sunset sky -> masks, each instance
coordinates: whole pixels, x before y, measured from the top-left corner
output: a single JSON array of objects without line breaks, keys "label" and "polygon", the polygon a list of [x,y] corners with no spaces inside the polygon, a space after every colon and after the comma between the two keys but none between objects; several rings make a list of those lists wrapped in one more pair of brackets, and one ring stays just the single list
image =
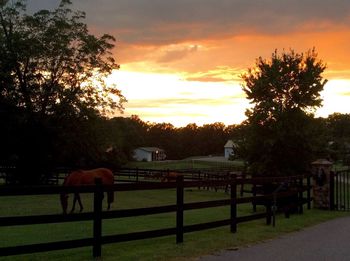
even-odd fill
[{"label": "sunset sky", "polygon": [[[326,116],[332,112],[350,113],[350,0],[175,0],[73,0],[73,9],[85,11],[87,16],[86,22],[91,32],[97,35],[108,32],[117,39],[114,54],[121,67],[119,71],[114,73],[109,80],[116,82],[128,100],[124,116],[137,115],[144,121],[171,123],[175,126],[184,126],[191,122],[200,125],[207,123],[222,122],[227,125],[241,122],[249,102],[245,97],[240,85],[240,75],[254,64],[257,57],[269,58],[274,50],[293,49],[297,52],[304,52],[315,47],[321,59],[328,65],[324,77],[329,80],[322,94],[324,99],[323,106],[317,111],[316,116]],[[57,8],[60,0],[27,0],[29,11]]]}]

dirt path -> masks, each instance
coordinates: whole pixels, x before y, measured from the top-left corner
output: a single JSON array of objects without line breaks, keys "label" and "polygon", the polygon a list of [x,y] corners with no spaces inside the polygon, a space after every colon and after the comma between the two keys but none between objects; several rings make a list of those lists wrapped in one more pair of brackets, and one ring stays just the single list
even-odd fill
[{"label": "dirt path", "polygon": [[204,256],[198,259],[200,261],[224,261],[228,260],[247,261],[302,261],[350,261],[350,217],[345,217],[326,222],[312,227],[307,228],[301,231],[288,234],[272,240],[259,244],[239,249],[235,251],[226,250],[210,256]]}]

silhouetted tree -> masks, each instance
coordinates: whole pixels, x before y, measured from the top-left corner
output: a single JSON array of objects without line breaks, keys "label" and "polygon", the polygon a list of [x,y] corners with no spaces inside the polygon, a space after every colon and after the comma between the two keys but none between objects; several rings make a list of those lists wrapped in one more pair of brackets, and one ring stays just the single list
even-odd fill
[{"label": "silhouetted tree", "polygon": [[203,155],[203,152],[200,145],[200,139],[198,133],[199,135],[200,130],[198,126],[194,123],[190,123],[192,124],[189,124],[184,127],[178,128],[177,132],[178,132],[179,139],[178,146],[178,158],[185,158],[193,156]]},{"label": "silhouetted tree", "polygon": [[177,137],[175,129],[173,125],[169,123],[156,123],[152,124],[148,124],[147,135],[147,146],[158,147],[162,148],[162,149],[166,150],[166,153],[167,157],[173,159],[177,157],[177,155],[176,151],[177,151],[176,147],[178,143],[177,141]]},{"label": "silhouetted tree", "polygon": [[279,54],[275,51],[269,60],[261,58],[257,59],[255,67],[249,69],[242,77],[244,82],[243,89],[253,106],[252,108],[247,110],[246,114],[248,118],[244,124],[246,134],[244,146],[241,150],[252,171],[258,173],[268,175],[287,175],[299,173],[307,169],[313,156],[313,143],[315,135],[312,128],[313,110],[321,105],[322,100],[320,94],[326,82],[321,76],[326,67],[324,63],[317,59],[317,53],[313,50],[299,54],[292,51]]},{"label": "silhouetted tree", "polygon": [[[86,131],[88,124],[95,124],[89,120],[116,109],[122,110],[125,99],[115,85],[106,85],[103,78],[119,67],[109,51],[114,47],[114,38],[107,34],[97,37],[89,33],[87,26],[83,21],[85,14],[79,11],[74,12],[67,7],[72,3],[68,0],[62,0],[58,8],[53,11],[43,10],[31,15],[25,13],[25,0],[12,1],[2,0],[0,6],[0,108],[2,116],[10,111],[17,116],[10,119],[5,117],[0,120],[7,126],[16,126],[17,132],[11,132],[11,128],[6,129],[1,139],[9,141],[3,150],[12,147],[12,151],[5,156],[10,159],[12,153],[17,161],[21,175],[27,175],[26,182],[32,181],[39,178],[42,172],[39,167],[49,163],[51,159],[56,159],[54,152],[70,154],[70,150],[81,150],[76,154],[82,154],[97,148],[94,135],[78,135],[72,133],[80,131],[80,134]],[[54,147],[65,142],[72,144],[63,150]],[[69,125],[74,125],[74,129],[70,136],[68,132],[73,128]],[[76,142],[84,146],[73,146]]]},{"label": "silhouetted tree", "polygon": [[350,114],[345,114],[335,113],[328,116],[326,120],[326,125],[329,132],[329,136],[328,139],[331,156],[332,160],[341,160],[349,166],[350,158]]},{"label": "silhouetted tree", "polygon": [[225,133],[225,126],[223,123],[217,122],[215,123],[209,124],[205,124],[201,127],[199,128],[199,132],[198,134],[199,138],[198,143],[200,147],[201,145],[201,155],[219,154],[223,154],[224,148],[224,146],[227,141],[227,136]]}]

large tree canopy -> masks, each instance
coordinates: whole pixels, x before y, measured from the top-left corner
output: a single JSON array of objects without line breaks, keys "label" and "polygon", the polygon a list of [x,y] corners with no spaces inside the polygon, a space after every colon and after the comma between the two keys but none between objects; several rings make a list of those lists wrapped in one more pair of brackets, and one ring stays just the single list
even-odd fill
[{"label": "large tree canopy", "polygon": [[261,57],[257,59],[256,64],[254,68],[249,68],[247,73],[242,76],[244,82],[243,89],[254,108],[247,112],[250,122],[254,116],[262,124],[267,121],[276,120],[279,114],[296,109],[308,112],[315,108],[320,106],[322,101],[320,94],[324,86],[327,81],[323,79],[322,74],[326,67],[324,63],[317,59],[317,53],[313,50],[309,51],[305,54],[299,54],[292,51],[278,54],[277,49],[268,60]]},{"label": "large tree canopy", "polygon": [[272,54],[271,59],[258,58],[255,67],[248,69],[247,73],[242,76],[244,82],[243,89],[253,106],[247,110],[247,119],[245,123],[245,138],[241,145],[241,151],[251,168],[253,172],[269,175],[285,175],[296,174],[306,170],[315,150],[317,135],[313,128],[313,110],[321,105],[322,100],[320,94],[326,82],[321,75],[326,67],[324,63],[317,59],[317,54],[314,49],[304,54],[299,54],[292,51],[280,54],[276,51]]},{"label": "large tree canopy", "polygon": [[112,55],[111,51],[114,47],[114,38],[106,33],[99,37],[89,33],[87,26],[84,22],[85,14],[80,11],[72,11],[69,7],[71,3],[69,0],[62,0],[58,8],[52,11],[42,10],[31,15],[27,14],[24,0],[0,0],[0,124],[7,127],[0,129],[0,164],[15,164],[17,168],[17,174],[23,182],[31,182],[39,179],[54,166],[64,164],[77,165],[80,159],[84,159],[92,165],[101,163],[106,148],[100,144],[98,128],[103,117],[114,110],[123,110],[123,104],[126,100],[114,84],[106,85],[104,80],[111,72],[119,67]]},{"label": "large tree canopy", "polygon": [[115,108],[122,109],[122,105],[125,100],[115,85],[107,86],[103,78],[119,67],[109,51],[114,47],[114,38],[107,34],[97,37],[89,33],[86,25],[82,21],[85,17],[85,13],[78,11],[74,12],[68,8],[70,1],[64,0],[55,11],[42,10],[32,15],[25,14],[25,8],[24,1],[7,1],[1,0],[0,6],[0,91],[2,99],[15,106],[23,108],[28,111],[47,115],[56,113],[73,114],[84,114],[89,110],[98,110],[103,113]]}]

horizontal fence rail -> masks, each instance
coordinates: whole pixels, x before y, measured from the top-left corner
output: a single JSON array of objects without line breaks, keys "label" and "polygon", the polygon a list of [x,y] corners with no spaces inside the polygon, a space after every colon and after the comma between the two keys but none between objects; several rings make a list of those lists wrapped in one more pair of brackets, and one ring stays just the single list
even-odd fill
[{"label": "horizontal fence rail", "polygon": [[[24,187],[16,186],[0,186],[0,196],[8,196],[37,195],[67,193],[94,193],[94,211],[89,213],[79,213],[72,215],[51,215],[0,217],[0,226],[28,225],[93,220],[93,237],[82,239],[9,247],[0,247],[0,256],[14,255],[89,246],[93,246],[93,257],[101,256],[101,244],[120,242],[172,235],[176,235],[176,243],[183,243],[183,234],[201,230],[224,226],[230,226],[230,231],[234,233],[237,229],[237,224],[257,219],[266,219],[266,224],[271,224],[273,199],[279,200],[297,195],[298,199],[297,203],[300,210],[304,203],[308,203],[311,199],[302,199],[302,192],[311,190],[309,186],[305,186],[303,182],[304,176],[265,178],[245,178],[232,175],[229,179],[217,180],[204,180],[186,181],[183,175],[179,175],[174,182],[150,182],[140,181],[132,183],[123,183],[106,186],[100,184],[98,179],[96,185],[92,186],[72,187],[50,186]],[[175,189],[176,197],[176,204],[170,205],[107,211],[102,211],[102,193],[110,191],[154,190],[155,189]],[[176,227],[165,228],[154,230],[115,235],[102,236],[103,219],[123,218],[157,214],[176,212]],[[197,209],[209,208],[230,205],[230,215],[227,219],[189,225],[184,224],[183,216],[185,211]],[[184,203],[184,188],[205,187],[207,186],[221,186],[230,188],[229,199]],[[289,182],[298,185],[291,190],[247,197],[237,198],[237,185],[261,185],[281,182]],[[257,213],[247,216],[237,216],[237,205],[251,202],[265,205],[266,211],[262,213]]]},{"label": "horizontal fence rail", "polygon": [[[190,180],[194,181],[199,180],[222,180],[227,179],[231,176],[240,176],[242,172],[228,169],[218,169],[214,170],[208,169],[192,169],[180,170],[158,169],[127,168],[121,168],[113,170],[115,178],[115,182],[128,182],[151,181],[159,181],[166,176],[170,172],[174,172],[179,173],[184,176],[184,180]],[[48,175],[41,180],[41,183],[47,185],[58,185],[62,184],[64,179],[71,171],[70,169],[62,168],[55,170],[49,175]],[[11,184],[14,180],[12,176],[15,169],[14,167],[0,168],[0,180],[3,180],[3,184]]]}]

